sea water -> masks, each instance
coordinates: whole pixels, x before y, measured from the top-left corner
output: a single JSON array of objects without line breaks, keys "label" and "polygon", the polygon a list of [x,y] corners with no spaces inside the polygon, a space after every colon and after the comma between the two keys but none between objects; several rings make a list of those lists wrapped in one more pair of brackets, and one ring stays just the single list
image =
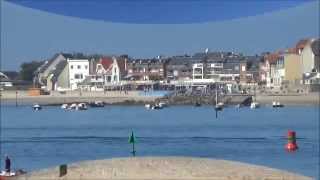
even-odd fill
[{"label": "sea water", "polygon": [[[1,105],[1,169],[4,165],[3,160],[5,154],[9,155],[14,169],[23,169],[30,171],[79,161],[131,156],[132,145],[128,143],[129,134],[133,131],[137,141],[135,147],[137,156],[179,156],[224,159],[267,166],[318,178],[319,160],[319,118],[318,106],[287,106],[283,108],[262,107],[258,109],[228,107],[218,114],[218,118],[215,118],[215,112],[212,106],[193,107],[189,106],[173,106],[159,110],[148,110],[141,106],[107,106],[103,108],[90,108],[85,111],[70,111],[64,110],[57,106],[48,106],[39,111],[35,111],[29,106],[23,106]],[[289,129],[296,131],[299,150],[290,153],[285,150],[287,140],[286,136]]]}]

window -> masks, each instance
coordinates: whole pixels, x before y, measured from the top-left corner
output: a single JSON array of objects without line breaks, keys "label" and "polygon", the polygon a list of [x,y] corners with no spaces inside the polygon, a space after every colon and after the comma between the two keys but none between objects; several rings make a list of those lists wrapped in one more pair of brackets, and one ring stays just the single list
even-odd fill
[{"label": "window", "polygon": [[89,66],[85,65],[85,69],[88,69],[88,67]]},{"label": "window", "polygon": [[79,65],[76,67],[79,69],[81,69],[81,66]]},{"label": "window", "polygon": [[74,77],[76,79],[83,79],[83,74],[75,74]]},{"label": "window", "polygon": [[71,65],[70,68],[73,69],[73,65]]},{"label": "window", "polygon": [[80,79],[80,74],[75,74],[74,77],[76,79]]}]

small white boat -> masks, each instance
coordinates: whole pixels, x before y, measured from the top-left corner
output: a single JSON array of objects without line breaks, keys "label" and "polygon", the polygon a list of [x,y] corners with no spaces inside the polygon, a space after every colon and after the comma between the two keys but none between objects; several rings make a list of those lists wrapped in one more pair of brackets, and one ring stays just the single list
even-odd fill
[{"label": "small white boat", "polygon": [[75,110],[77,108],[77,104],[74,103],[72,104],[67,108],[70,110]]},{"label": "small white boat", "polygon": [[102,101],[96,101],[88,104],[90,105],[88,106],[93,107],[104,107],[105,105],[106,104]]},{"label": "small white boat", "polygon": [[158,106],[162,108],[169,106],[164,102],[160,102],[159,104],[158,102]]},{"label": "small white boat", "polygon": [[252,102],[250,106],[251,109],[255,109],[260,107],[260,104],[257,102]]},{"label": "small white boat", "polygon": [[284,107],[284,105],[279,102],[273,101],[272,106],[273,108],[277,108]]},{"label": "small white boat", "polygon": [[151,107],[151,104],[145,104],[145,108],[147,109],[151,109],[152,105]]},{"label": "small white boat", "polygon": [[37,111],[42,109],[42,107],[38,104],[34,104],[33,107],[33,109]]},{"label": "small white boat", "polygon": [[155,105],[147,104],[145,106],[146,109],[149,109],[156,110],[164,108],[158,104]]},{"label": "small white boat", "polygon": [[68,104],[62,104],[61,107],[61,109],[68,109]]},{"label": "small white boat", "polygon": [[238,104],[237,103],[236,108],[242,108],[243,106],[243,104]]},{"label": "small white boat", "polygon": [[87,110],[88,109],[86,104],[84,103],[79,103],[76,108],[76,110]]},{"label": "small white boat", "polygon": [[224,103],[222,102],[220,102],[216,104],[215,109],[215,110],[219,111],[222,111],[224,106]]}]

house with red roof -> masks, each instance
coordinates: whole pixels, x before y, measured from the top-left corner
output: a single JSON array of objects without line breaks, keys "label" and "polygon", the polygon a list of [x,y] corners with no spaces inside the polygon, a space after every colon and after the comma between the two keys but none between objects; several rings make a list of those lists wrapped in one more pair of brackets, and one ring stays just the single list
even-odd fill
[{"label": "house with red roof", "polygon": [[119,84],[120,84],[122,79],[123,79],[126,74],[126,68],[127,58],[123,57],[118,57],[112,56],[114,57],[102,57],[96,65],[96,75],[101,77],[103,79],[104,85],[109,85],[114,84],[112,85]]}]

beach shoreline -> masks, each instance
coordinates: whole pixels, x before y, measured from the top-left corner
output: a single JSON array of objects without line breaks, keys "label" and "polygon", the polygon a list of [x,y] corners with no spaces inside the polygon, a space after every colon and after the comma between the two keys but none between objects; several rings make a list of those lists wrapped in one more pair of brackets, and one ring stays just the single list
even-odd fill
[{"label": "beach shoreline", "polygon": [[[96,101],[102,101],[109,105],[141,105],[154,102],[158,100],[167,100],[160,96],[156,96],[144,95],[144,93],[140,91],[130,91],[127,93],[117,91],[97,92],[69,92],[66,94],[61,94],[57,92],[51,93],[51,95],[29,96],[27,91],[19,91],[16,95],[16,91],[1,91],[1,104],[10,104],[27,105],[31,105],[35,103],[42,105],[60,105],[66,103],[77,103],[84,102],[88,103]],[[320,93],[309,93],[311,94],[287,95],[268,95],[258,94],[255,99],[262,105],[272,105],[272,101],[278,101],[285,105],[311,105],[315,106],[320,104]],[[170,105],[193,105],[192,101],[193,97],[189,97],[189,101],[179,102],[172,101]],[[230,100],[229,105],[232,105],[240,103],[239,97],[242,95],[230,96],[231,102]],[[244,95],[243,97],[249,97],[248,95]]]}]

